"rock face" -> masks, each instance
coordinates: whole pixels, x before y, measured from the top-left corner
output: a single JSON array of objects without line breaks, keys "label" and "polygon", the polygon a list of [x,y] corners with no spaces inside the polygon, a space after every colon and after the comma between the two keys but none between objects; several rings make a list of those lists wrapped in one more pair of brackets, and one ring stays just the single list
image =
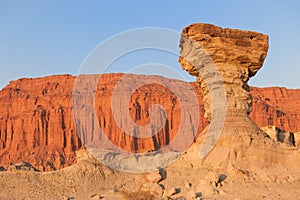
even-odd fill
[{"label": "rock face", "polygon": [[290,132],[296,132],[300,130],[300,98],[299,89],[289,89],[276,87],[268,88],[259,88],[251,87],[251,93],[253,97],[253,104],[252,111],[250,114],[250,116],[255,122],[259,127],[263,127],[273,125],[283,130],[286,130]]},{"label": "rock face", "polygon": [[[179,60],[183,69],[192,75],[197,77],[197,80],[203,92],[204,106],[207,119],[211,121],[210,127],[214,125],[214,128],[210,128],[205,131],[206,137],[203,139],[199,138],[198,143],[204,143],[200,146],[199,153],[200,157],[205,165],[209,167],[220,166],[236,166],[248,168],[256,163],[260,165],[256,167],[264,167],[268,165],[276,164],[280,158],[280,150],[276,151],[276,146],[266,133],[259,128],[248,116],[251,110],[252,102],[252,98],[250,92],[250,88],[247,83],[250,77],[254,76],[261,67],[268,51],[268,36],[260,33],[223,28],[208,24],[194,24],[183,29],[180,43],[181,51]],[[256,155],[260,151],[264,153],[260,156],[265,160],[264,164],[259,162],[260,158]],[[223,127],[219,125],[223,123]]]},{"label": "rock face", "polygon": [[[68,166],[76,162],[75,151],[83,147],[82,143],[77,134],[83,131],[75,128],[72,109],[72,93],[75,77],[68,75],[32,79],[22,79],[12,82],[0,92],[0,164],[7,168],[10,164],[25,161],[34,165],[38,170],[45,171],[53,170]],[[107,137],[117,146],[127,151],[136,152],[146,152],[159,149],[169,143],[174,137],[179,129],[180,121],[180,106],[176,96],[168,89],[160,85],[146,85],[138,89],[133,93],[129,103],[129,112],[131,117],[137,124],[144,125],[150,121],[149,109],[152,105],[157,104],[161,105],[165,108],[167,122],[157,134],[149,138],[143,138],[139,139],[123,132],[117,125],[114,120],[111,109],[111,98],[114,88],[118,81],[123,75],[121,74],[110,74],[101,76],[101,84],[98,85],[96,93],[95,109],[99,125]],[[208,123],[204,118],[200,118],[199,126],[199,130],[195,130],[195,134],[199,134]],[[200,105],[202,105],[201,93],[197,91],[196,95]],[[203,107],[199,107],[200,110],[194,110],[195,113],[203,115]],[[175,85],[181,81],[175,80],[167,80]],[[157,82],[161,79],[166,78],[156,76]],[[134,83],[130,83],[127,87],[133,87]],[[198,85],[191,84],[196,90]],[[94,126],[90,125],[91,129],[86,131],[92,131]],[[96,118],[87,123],[93,123]],[[187,123],[185,127],[190,127]],[[143,75],[138,77],[145,78]]]},{"label": "rock face", "polygon": [[[72,109],[72,93],[75,77],[68,75],[63,75],[32,79],[22,79],[12,82],[0,92],[0,166],[7,168],[10,164],[14,164],[25,161],[30,163],[39,170],[44,171],[59,169],[71,165],[76,162],[75,151],[82,148],[82,143],[78,137],[74,124]],[[113,141],[119,146],[127,150],[143,152],[158,149],[166,144],[169,140],[173,138],[179,122],[180,108],[173,93],[159,85],[147,85],[141,88],[134,93],[129,104],[131,115],[136,122],[140,124],[145,124],[149,122],[148,109],[151,105],[158,103],[162,105],[166,109],[169,126],[164,128],[157,136],[150,139],[137,140],[130,136],[123,133],[117,128],[110,111],[110,98],[114,85],[123,74],[112,74],[103,76],[101,85],[99,85],[97,93],[97,113],[101,123],[100,125],[107,131],[111,130],[109,137]],[[250,115],[253,120],[261,127],[270,125],[274,125],[284,130],[292,132],[296,130],[300,130],[300,122],[299,118],[300,108],[300,90],[289,90],[282,88],[255,88],[251,87],[251,92],[253,96],[253,111]],[[201,91],[198,87],[198,83],[191,83],[199,100],[201,120],[199,126],[198,134],[207,126],[208,122],[204,118],[204,110]],[[284,116],[277,113],[285,113]],[[295,139],[299,138],[295,134]],[[273,120],[266,120],[269,118]]]},{"label": "rock face", "polygon": [[[11,164],[16,164],[25,161],[30,163],[36,168],[41,171],[48,171],[62,168],[74,164],[76,161],[75,151],[82,148],[82,143],[77,134],[74,123],[72,109],[72,93],[75,77],[68,75],[61,75],[49,77],[33,79],[22,79],[12,82],[0,92],[0,166],[3,166],[7,169]],[[139,124],[147,124],[149,121],[148,110],[151,105],[158,103],[164,107],[166,111],[167,117],[170,123],[159,132],[155,137],[142,140],[136,140],[135,138],[125,134],[117,128],[110,111],[110,100],[113,88],[122,74],[111,74],[105,75],[101,78],[102,83],[98,88],[96,94],[96,108],[101,127],[109,133],[108,138],[119,146],[129,151],[136,151],[143,152],[158,149],[163,146],[174,137],[180,121],[180,108],[174,94],[167,89],[159,85],[147,85],[134,92],[129,103],[131,117]],[[253,112],[251,116],[260,127],[271,124],[290,131],[295,130],[286,129],[294,123],[295,129],[300,130],[299,114],[300,110],[298,106],[299,102],[300,90],[288,90],[280,88],[268,88],[264,89],[256,88],[250,88],[254,98],[253,106]],[[191,83],[200,104],[200,114],[200,126],[196,136],[207,126],[208,122],[204,118],[204,110],[201,91],[198,87],[198,83]],[[277,118],[277,110],[286,113],[283,117]],[[284,96],[273,92],[283,90],[286,92]],[[272,121],[266,121],[270,116],[274,117]],[[169,80],[176,85],[177,80]],[[163,77],[155,77],[159,80]],[[294,98],[291,102],[288,98]]]},{"label": "rock face", "polygon": [[[75,84],[73,97],[73,105],[76,121],[79,125],[77,128],[78,133],[88,147],[113,148],[117,147],[130,152],[139,152],[143,153],[160,149],[171,142],[180,130],[186,130],[182,132],[197,134],[199,132],[190,119],[195,115],[203,114],[203,108],[199,107],[194,107],[186,113],[186,116],[182,117],[183,110],[181,107],[181,100],[171,88],[186,88],[186,90],[195,90],[198,86],[177,80],[169,79],[157,76],[140,76],[128,74],[117,74],[115,75],[102,75],[99,79],[98,75],[77,77]],[[195,103],[202,105],[201,93],[195,94]],[[199,118],[200,131],[207,121],[204,119]],[[140,128],[147,125],[153,120],[155,121],[154,125],[148,129]],[[137,87],[137,82],[150,79],[153,80]],[[163,108],[158,108],[152,112],[151,110],[154,105],[159,105]],[[95,94],[91,94],[84,91],[92,91],[96,88]],[[129,126],[132,120],[137,126]],[[184,125],[181,124],[183,119],[188,119]],[[100,84],[94,84],[95,80],[99,80]],[[163,83],[168,86],[161,85],[156,83]],[[147,130],[151,134],[144,134]],[[111,140],[114,145],[109,145]],[[98,127],[94,124],[100,123]],[[89,86],[85,86],[87,82]],[[125,114],[129,113],[129,117]],[[107,137],[108,141],[104,141]],[[194,141],[191,141],[188,146]],[[97,118],[93,117],[95,114]]]},{"label": "rock face", "polygon": [[282,130],[275,126],[265,126],[267,127],[262,127],[262,130],[266,132],[274,141],[287,144],[291,146],[296,146],[295,138],[294,133],[293,133],[286,131]]},{"label": "rock face", "polygon": [[[194,24],[185,28],[182,32],[180,47],[181,47],[181,54],[179,60],[183,69],[187,71],[192,75],[197,77],[197,81],[203,91],[205,109],[207,118],[211,118],[212,101],[209,96],[214,92],[209,89],[215,90],[215,87],[224,86],[226,94],[226,112],[230,114],[242,113],[246,116],[251,110],[251,100],[250,89],[247,83],[250,78],[255,75],[262,66],[268,50],[268,36],[259,33],[247,31],[243,31],[225,28],[225,29],[209,24]],[[217,79],[217,72],[221,79]],[[210,68],[216,68],[212,71]]]},{"label": "rock face", "polygon": [[75,128],[72,117],[71,101],[72,93],[72,88],[74,77],[70,76],[57,76],[34,79],[22,79],[12,82],[0,92],[0,150],[0,161],[6,167],[11,164],[15,164],[24,161],[31,163],[38,169],[42,171],[55,170],[70,165],[76,161],[75,151],[81,147],[81,142],[77,139]]}]

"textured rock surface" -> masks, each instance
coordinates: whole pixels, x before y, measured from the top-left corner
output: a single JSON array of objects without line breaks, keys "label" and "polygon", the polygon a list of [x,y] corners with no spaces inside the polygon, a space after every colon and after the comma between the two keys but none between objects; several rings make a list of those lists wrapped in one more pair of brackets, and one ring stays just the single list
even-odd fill
[{"label": "textured rock surface", "polygon": [[[207,128],[199,136],[195,143],[176,161],[153,174],[126,173],[113,170],[105,166],[84,150],[76,151],[77,164],[51,173],[36,172],[28,170],[14,171],[4,171],[0,166],[0,199],[152,199],[179,199],[296,199],[300,196],[299,183],[300,166],[298,162],[300,158],[299,149],[286,145],[277,144],[269,138],[255,126],[247,116],[251,104],[246,92],[236,93],[241,85],[238,77],[232,77],[237,79],[236,84],[225,82],[227,93],[232,86],[233,88],[226,98],[231,101],[227,108],[229,112],[225,122],[225,132],[233,135],[226,134],[213,151],[204,161],[199,160],[199,152],[198,145],[205,135]],[[26,158],[38,162],[49,162],[47,166],[40,165],[46,169],[55,163],[58,168],[62,160],[66,163],[66,155],[73,156],[73,150],[82,147],[81,143],[74,134],[74,125],[67,123],[73,116],[67,108],[71,108],[70,85],[74,84],[74,77],[68,76],[55,76],[42,79],[24,80],[13,82],[0,92],[1,112],[0,134],[1,148],[1,163],[7,163],[10,159],[15,160]],[[108,132],[107,136],[115,143],[132,151],[140,150],[145,151],[151,150],[167,143],[166,135],[173,137],[169,126],[165,126],[162,135],[155,136],[155,140],[160,141],[159,146],[155,146],[153,141],[133,140],[129,137],[124,137],[115,126],[109,110],[111,94],[111,89],[121,75],[105,75],[103,80],[105,84],[101,84],[95,91],[87,90],[96,93],[95,109],[102,128],[115,131]],[[166,106],[166,114],[169,121],[175,120],[178,114],[176,99],[171,98],[171,103],[164,103],[173,95],[163,88],[154,84],[136,90],[131,101],[129,111],[132,118],[137,122],[142,121],[147,123],[147,111],[142,116],[143,107],[148,108],[149,103],[158,103]],[[265,118],[270,117],[272,111],[276,113],[268,123],[277,123],[279,118],[284,120],[279,120],[282,126],[292,121],[298,107],[294,106],[294,111],[288,109],[289,105],[284,105],[279,98],[273,101],[269,99],[269,89],[255,89],[260,96],[254,96],[254,104],[261,108],[263,112],[258,109],[259,115],[266,114]],[[32,113],[39,103],[45,108],[46,118],[41,113],[41,122],[37,123]],[[207,108],[211,103],[208,98],[212,91],[207,90],[203,97]],[[210,158],[218,164],[207,167],[206,160]],[[206,112],[206,117],[214,116],[214,108]],[[282,118],[281,114],[277,115],[277,110],[284,111],[286,118]],[[42,149],[46,149],[46,154],[37,154]],[[56,163],[49,159],[48,154],[52,155],[51,159],[61,161]],[[94,89],[87,85],[83,85],[82,89]],[[151,92],[151,96],[143,95],[143,91]],[[219,160],[226,161],[225,165],[218,165]],[[196,90],[197,96],[201,100],[200,90]],[[95,122],[93,118],[87,118],[89,123]],[[59,105],[60,110],[51,113]],[[259,123],[265,124],[263,116]],[[18,168],[29,165],[21,163]],[[299,142],[299,137],[295,137],[295,143]],[[84,131],[95,132],[92,128]],[[30,100],[32,94],[36,101]],[[51,152],[62,153],[57,156]],[[40,90],[33,89],[35,84]],[[201,122],[201,126],[205,126],[206,122]],[[197,88],[197,84],[192,83],[193,87]],[[28,156],[27,152],[35,152]],[[239,96],[244,93],[246,98]],[[229,37],[239,37],[233,34]],[[271,101],[273,109],[269,107]],[[140,76],[145,79],[150,77]],[[270,90],[275,91],[277,87]],[[299,136],[299,132],[294,135]],[[201,116],[205,113],[200,112]]]},{"label": "textured rock surface", "polygon": [[[195,144],[187,150],[187,154],[180,157],[178,161],[171,165],[167,169],[169,176],[181,173],[185,170],[198,171],[209,169],[209,173],[214,172],[214,176],[209,178],[211,185],[200,183],[204,196],[216,193],[223,196],[227,195],[226,187],[232,178],[241,177],[249,177],[261,186],[266,182],[280,182],[284,184],[289,181],[289,176],[299,180],[299,149],[292,146],[287,138],[287,132],[278,132],[274,141],[252,121],[248,116],[251,111],[252,99],[247,81],[256,74],[262,65],[268,50],[268,37],[262,34],[248,31],[242,31],[222,28],[207,24],[194,24],[184,29],[181,38],[181,54],[179,60],[183,68],[192,75],[197,77],[197,81],[203,91],[205,115],[211,123],[199,136]],[[226,112],[222,133],[219,138],[218,129],[210,129],[218,115],[222,113],[225,108]],[[224,95],[223,87],[226,92],[226,106],[217,106],[223,104],[218,96]],[[185,175],[193,185],[199,185],[199,180],[192,180],[193,174]],[[161,182],[166,188],[175,185],[167,179]],[[208,155],[202,158],[204,147],[212,147]],[[253,191],[246,194],[248,195],[259,194]],[[274,196],[271,198],[278,199],[283,197]],[[248,182],[245,178],[241,184]],[[288,145],[275,142],[277,140]],[[219,177],[217,183],[215,177]],[[258,200],[262,197],[254,197]],[[239,197],[244,198],[240,193]]]},{"label": "textured rock surface", "polygon": [[[66,75],[32,79],[22,79],[12,82],[0,92],[0,164],[6,167],[11,163],[17,163],[21,161],[25,161],[31,163],[38,169],[44,171],[59,169],[63,167],[68,166],[76,162],[75,151],[82,147],[81,141],[78,137],[73,118],[72,107],[72,93],[75,77]],[[96,94],[96,113],[99,120],[100,126],[108,138],[116,145],[127,151],[140,152],[147,152],[159,149],[169,143],[177,133],[180,123],[180,114],[181,110],[176,97],[170,90],[159,85],[146,85],[136,90],[132,95],[129,105],[129,112],[132,118],[137,124],[144,125],[148,123],[150,119],[148,111],[151,106],[155,104],[160,104],[165,108],[168,122],[154,137],[138,139],[126,133],[119,129],[114,120],[111,110],[111,95],[116,84],[123,74],[113,74],[111,75],[102,75]],[[206,126],[207,122],[204,118],[200,118],[199,130],[194,132],[199,133]],[[201,105],[201,94],[199,91],[196,95]],[[203,107],[198,110],[194,110],[195,113],[203,113]],[[177,80],[167,80],[176,85]],[[163,78],[156,76],[157,81]],[[90,132],[94,127],[90,125],[91,130],[85,130]],[[198,86],[192,83],[193,88]],[[95,119],[88,122],[93,123]],[[133,83],[127,87],[132,87]],[[187,123],[185,127],[190,127]]]},{"label": "textured rock surface", "polygon": [[211,98],[208,96],[214,91],[208,91],[210,88],[210,83],[213,90],[216,87],[220,87],[220,83],[218,79],[215,71],[211,72],[207,72],[204,70],[215,67],[221,78],[222,84],[225,87],[227,104],[226,110],[227,112],[242,113],[249,114],[251,107],[251,96],[249,91],[248,80],[257,73],[257,71],[261,68],[268,51],[268,36],[259,33],[247,31],[243,31],[225,28],[225,29],[209,24],[194,24],[185,28],[182,32],[180,47],[181,47],[181,54],[179,60],[183,69],[187,71],[192,75],[197,77],[197,81],[203,91],[206,114],[207,118],[211,119]]},{"label": "textured rock surface", "polygon": [[[198,151],[194,151],[195,155],[194,161],[199,153],[204,165],[208,167],[223,166],[236,166],[248,168],[256,164],[259,167],[264,167],[278,163],[282,153],[282,149],[278,149],[275,144],[266,133],[259,128],[248,116],[251,110],[252,102],[252,98],[250,92],[250,88],[247,83],[250,78],[255,75],[262,65],[268,50],[268,36],[260,33],[223,28],[208,24],[194,24],[183,29],[180,42],[181,51],[179,60],[183,69],[192,75],[197,77],[197,80],[203,92],[204,106],[207,119],[211,121],[211,126],[223,123],[223,127],[204,130],[207,136],[204,139],[198,138],[197,144],[203,143],[205,145],[194,145],[202,147]],[[220,115],[224,115],[224,120],[220,119]],[[260,156],[256,156],[258,152],[262,152]],[[263,163],[259,162],[261,159],[265,159]],[[223,94],[224,98],[220,98]],[[226,104],[222,103],[226,100]]]},{"label": "textured rock surface", "polygon": [[50,77],[34,79],[22,79],[12,82],[0,92],[0,146],[1,150],[0,156],[1,162],[7,167],[10,163],[15,164],[21,161],[25,161],[31,163],[39,170],[51,170],[56,169],[70,165],[76,161],[74,151],[80,148],[81,144],[76,135],[75,129],[72,117],[71,102],[72,87],[74,78],[71,76],[58,76],[54,77]]},{"label": "textured rock surface", "polygon": [[300,130],[300,89],[289,89],[277,87],[265,88],[259,88],[251,87],[251,93],[253,97],[253,104],[252,111],[250,114],[250,116],[255,122],[259,127],[263,127],[271,125],[274,125],[283,130],[286,130],[291,132],[295,132]]},{"label": "textured rock surface", "polygon": [[295,146],[295,140],[294,133],[293,133],[286,131],[282,130],[275,126],[268,126],[266,127],[262,127],[261,129],[267,133],[273,140],[277,142],[284,143],[291,146]]},{"label": "textured rock surface", "polygon": [[294,133],[295,145],[298,147],[300,147],[300,132],[294,132],[293,135]]},{"label": "textured rock surface", "polygon": [[[59,169],[72,164],[76,162],[75,151],[79,149],[82,145],[76,134],[72,111],[72,91],[75,77],[67,75],[32,79],[22,79],[12,82],[0,92],[0,166],[5,166],[6,170],[10,164],[14,164],[24,161],[28,162],[38,169],[47,171],[55,169]],[[160,103],[165,107],[168,115],[170,130],[163,129],[155,138],[147,139],[138,142],[129,136],[123,137],[124,133],[120,132],[115,125],[112,118],[109,105],[110,97],[114,85],[121,76],[121,74],[112,74],[103,76],[103,85],[99,86],[101,88],[97,94],[97,105],[99,112],[98,114],[101,121],[101,127],[107,130],[111,129],[109,137],[117,144],[123,148],[132,151],[138,148],[140,152],[151,150],[161,147],[167,143],[166,138],[167,134],[172,138],[176,129],[176,125],[180,120],[177,115],[180,111],[172,93],[157,85],[145,86],[133,94],[130,104],[131,117],[137,117],[136,122],[142,124],[146,124],[150,118],[147,115],[147,109],[154,103]],[[300,90],[289,90],[281,88],[250,88],[254,99],[251,117],[260,127],[270,125],[274,125],[289,131],[300,130],[299,113],[300,113],[299,102]],[[202,99],[202,95],[197,83],[192,84],[200,103],[200,125],[198,135],[208,123],[203,117],[204,111]],[[286,95],[283,96],[274,92],[278,90],[284,90]],[[277,112],[285,112],[284,116],[277,116]],[[265,119],[272,117],[271,122]],[[135,106],[138,101],[140,106]],[[295,128],[289,129],[290,126]],[[159,144],[155,148],[155,144]]]}]

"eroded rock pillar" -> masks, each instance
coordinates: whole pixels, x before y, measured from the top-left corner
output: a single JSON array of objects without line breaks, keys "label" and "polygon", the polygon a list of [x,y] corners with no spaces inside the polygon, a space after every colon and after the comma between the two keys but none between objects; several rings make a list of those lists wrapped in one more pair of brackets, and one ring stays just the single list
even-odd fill
[{"label": "eroded rock pillar", "polygon": [[[241,128],[241,123],[244,128],[254,127],[248,116],[251,110],[252,100],[249,87],[247,83],[250,78],[255,75],[262,66],[268,50],[268,36],[260,33],[248,31],[243,31],[226,28],[222,28],[208,24],[194,24],[185,28],[182,32],[180,45],[181,49],[181,54],[179,60],[183,69],[192,75],[197,77],[197,80],[203,92],[205,112],[205,117],[211,121],[213,110],[212,99],[210,94],[216,89],[222,85],[226,93],[226,112],[225,129],[231,129],[231,132]],[[214,68],[218,72],[208,72],[204,70]],[[231,126],[236,126],[237,128],[233,130]]]},{"label": "eroded rock pillar", "polygon": [[268,50],[268,36],[257,32],[245,31],[223,28],[208,24],[194,24],[187,27],[182,31],[180,45],[181,50],[179,60],[183,69],[192,75],[197,77],[197,81],[202,90],[205,112],[204,116],[210,121],[210,125],[205,129],[190,152],[195,152],[194,157],[197,164],[197,156],[201,161],[200,163],[210,166],[229,166],[229,163],[236,163],[231,166],[237,166],[248,167],[259,160],[257,156],[258,151],[254,150],[260,148],[259,152],[265,152],[263,156],[267,163],[274,163],[278,158],[272,154],[272,145],[268,146],[265,144],[271,144],[266,133],[259,129],[253,121],[248,116],[251,110],[252,100],[249,87],[247,83],[250,78],[253,77],[262,66]]}]

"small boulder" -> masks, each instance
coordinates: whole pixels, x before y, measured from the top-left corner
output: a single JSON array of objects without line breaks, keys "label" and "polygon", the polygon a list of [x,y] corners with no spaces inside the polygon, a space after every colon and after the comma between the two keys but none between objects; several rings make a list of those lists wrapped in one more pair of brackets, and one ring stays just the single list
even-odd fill
[{"label": "small boulder", "polygon": [[148,173],[146,174],[145,177],[147,181],[152,183],[156,183],[160,182],[162,178],[159,172],[157,171],[158,172],[154,172]]},{"label": "small boulder", "polygon": [[186,189],[190,189],[192,187],[192,183],[186,182],[185,181],[185,185],[184,183]]},{"label": "small boulder", "polygon": [[218,178],[218,181],[216,183],[216,187],[220,187],[218,186],[222,187],[225,183],[224,182],[227,177],[228,176],[224,174],[220,174]]}]

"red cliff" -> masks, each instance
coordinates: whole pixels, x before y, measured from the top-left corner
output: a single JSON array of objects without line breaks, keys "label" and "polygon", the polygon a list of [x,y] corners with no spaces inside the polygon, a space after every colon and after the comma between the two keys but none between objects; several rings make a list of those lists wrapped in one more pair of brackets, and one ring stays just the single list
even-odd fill
[{"label": "red cliff", "polygon": [[[0,92],[0,166],[8,167],[9,165],[25,161],[30,163],[39,170],[45,171],[56,170],[71,165],[76,162],[75,151],[83,146],[81,141],[78,137],[73,117],[72,106],[72,95],[75,77],[68,75],[61,75],[34,79],[22,79],[13,81]],[[104,131],[109,139],[124,150],[136,152],[153,151],[161,148],[174,138],[179,127],[181,109],[176,95],[167,88],[157,84],[146,85],[138,89],[133,93],[129,103],[129,114],[138,125],[145,125],[150,122],[149,109],[154,104],[162,105],[166,111],[166,118],[168,122],[156,135],[150,138],[138,139],[125,133],[119,129],[113,118],[110,106],[112,91],[123,74],[108,74],[101,77],[101,82],[98,86],[96,92],[95,110],[100,126]],[[268,125],[275,125],[282,129],[290,131],[300,130],[300,90],[290,90],[283,88],[250,88],[253,96],[253,107],[250,116],[260,127]],[[193,111],[200,113],[200,126],[195,133],[196,137],[208,123],[205,119],[201,92],[196,83],[191,83],[201,106],[199,110]],[[178,80],[170,80],[175,85]],[[165,78],[156,76],[157,80]]]},{"label": "red cliff", "polygon": [[269,125],[274,125],[281,129],[286,130],[292,132],[296,132],[300,130],[300,89],[288,89],[279,87],[261,88],[252,87],[251,92],[253,99],[253,104],[252,111],[250,114],[250,116],[260,128]]}]

